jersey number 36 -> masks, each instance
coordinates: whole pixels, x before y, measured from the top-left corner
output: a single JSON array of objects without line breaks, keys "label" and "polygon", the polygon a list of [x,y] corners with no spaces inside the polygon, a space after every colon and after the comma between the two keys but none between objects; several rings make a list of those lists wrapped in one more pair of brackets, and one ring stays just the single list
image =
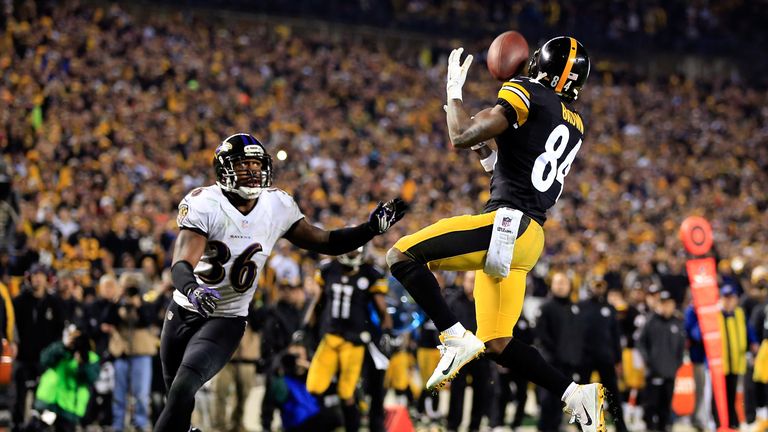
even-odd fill
[{"label": "jersey number 36", "polygon": [[551,132],[545,144],[545,151],[536,158],[531,175],[531,180],[534,187],[540,192],[545,193],[549,191],[556,180],[561,186],[555,201],[557,201],[562,193],[565,178],[569,172],[572,164],[582,144],[581,138],[564,159],[560,160],[567,147],[570,136],[569,128],[564,124],[560,124]]},{"label": "jersey number 36", "polygon": [[[257,264],[251,260],[254,254],[262,250],[262,245],[256,243],[249,246],[236,258],[231,267],[230,272],[230,283],[232,287],[236,292],[241,293],[247,291],[254,283],[258,270]],[[219,241],[209,241],[207,246],[212,254],[209,259],[211,270],[204,275],[199,275],[200,279],[207,284],[214,285],[221,283],[227,274],[224,265],[231,259],[231,253],[227,245]]]}]

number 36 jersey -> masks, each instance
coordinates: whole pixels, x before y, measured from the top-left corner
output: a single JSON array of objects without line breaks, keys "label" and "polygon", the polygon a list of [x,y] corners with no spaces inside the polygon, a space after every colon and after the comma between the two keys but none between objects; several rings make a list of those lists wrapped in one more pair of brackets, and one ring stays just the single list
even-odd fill
[{"label": "number 36 jersey", "polygon": [[567,107],[556,93],[542,82],[526,77],[517,77],[504,83],[498,94],[497,104],[503,107],[510,126],[497,137],[498,155],[491,183],[491,197],[484,210],[488,212],[503,207],[519,209],[542,225],[546,219],[546,211],[555,204],[562,192],[565,179],[582,144],[584,124],[580,115]]},{"label": "number 36 jersey", "polygon": [[[207,245],[204,254],[194,270],[198,283],[217,290],[221,297],[212,316],[217,317],[248,316],[248,308],[254,293],[259,274],[277,241],[298,221],[304,217],[293,198],[283,191],[275,188],[266,189],[260,194],[256,206],[247,214],[243,214],[232,205],[217,185],[193,189],[180,203],[177,222],[180,229],[188,229],[207,237]],[[186,309],[196,311],[184,294],[176,290],[173,297],[175,302]]]}]

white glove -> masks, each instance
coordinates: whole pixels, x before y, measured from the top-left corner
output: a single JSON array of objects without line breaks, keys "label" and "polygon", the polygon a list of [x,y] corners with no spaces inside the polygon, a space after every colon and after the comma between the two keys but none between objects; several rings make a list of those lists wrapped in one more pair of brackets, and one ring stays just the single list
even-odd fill
[{"label": "white glove", "polygon": [[457,99],[462,100],[462,90],[468,71],[473,59],[472,55],[467,56],[463,64],[460,64],[460,58],[464,48],[457,48],[452,51],[448,58],[447,79],[446,87],[448,100]]}]

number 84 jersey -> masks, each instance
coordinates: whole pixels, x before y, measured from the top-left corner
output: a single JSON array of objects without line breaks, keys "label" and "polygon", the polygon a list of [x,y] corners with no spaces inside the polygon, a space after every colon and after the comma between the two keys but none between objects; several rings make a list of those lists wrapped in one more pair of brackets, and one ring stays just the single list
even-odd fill
[{"label": "number 84 jersey", "polygon": [[[247,316],[249,305],[254,293],[260,272],[278,240],[298,221],[304,217],[293,198],[283,191],[275,188],[266,189],[261,193],[255,206],[249,213],[243,214],[233,206],[217,185],[193,189],[180,203],[177,223],[180,229],[188,229],[206,237],[208,241],[204,254],[194,270],[198,283],[217,290],[221,296],[213,317]],[[175,302],[188,310],[196,311],[184,294],[176,290],[173,297]]]},{"label": "number 84 jersey", "polygon": [[543,226],[546,219],[546,211],[556,203],[563,190],[565,179],[581,146],[584,133],[584,124],[580,115],[568,107],[554,91],[542,82],[526,77],[517,77],[504,83],[498,93],[497,104],[503,107],[510,126],[497,137],[498,155],[491,183],[491,197],[484,210],[488,212],[504,207],[519,209]]}]

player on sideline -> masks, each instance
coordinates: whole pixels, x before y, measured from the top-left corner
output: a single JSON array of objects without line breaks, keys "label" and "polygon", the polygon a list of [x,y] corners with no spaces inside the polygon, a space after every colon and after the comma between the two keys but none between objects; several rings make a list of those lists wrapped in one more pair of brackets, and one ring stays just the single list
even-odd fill
[{"label": "player on sideline", "polygon": [[282,190],[272,187],[272,160],[261,143],[250,134],[240,133],[226,138],[215,150],[213,161],[217,184],[195,189],[187,195],[179,205],[178,225],[181,230],[175,244],[172,268],[172,278],[175,292],[163,326],[160,351],[164,380],[168,390],[166,405],[155,426],[155,432],[185,432],[189,430],[196,392],[226,364],[238,346],[245,329],[248,306],[253,296],[260,271],[278,239],[284,237],[298,247],[329,255],[339,255],[356,249],[387,230],[404,216],[408,206],[401,200],[395,199],[378,205],[362,225],[325,232],[307,222],[293,198]]},{"label": "player on sideline", "polygon": [[362,370],[365,357],[366,345],[371,339],[369,329],[369,304],[373,304],[381,320],[381,328],[386,331],[391,330],[393,325],[392,317],[387,314],[385,297],[388,291],[387,281],[382,272],[371,264],[365,262],[364,247],[323,263],[314,277],[322,289],[321,297],[308,319],[325,332],[311,361],[306,382],[307,391],[315,395],[322,395],[327,391],[333,379],[338,375],[337,384],[337,393],[342,402],[342,411],[346,432],[359,431],[360,423],[360,414],[355,398],[355,392]]},{"label": "player on sideline", "polygon": [[[462,47],[453,51],[448,60],[447,85],[447,122],[451,141],[456,148],[475,149],[493,137],[498,146],[491,186],[491,197],[482,214],[458,216],[441,220],[413,234],[401,238],[388,252],[387,261],[394,277],[398,279],[432,319],[441,332],[441,360],[427,383],[428,390],[438,388],[456,375],[461,367],[488,349],[497,363],[512,370],[519,371],[533,382],[561,396],[572,422],[578,421],[584,431],[605,431],[602,384],[578,385],[546,363],[536,349],[513,338],[513,329],[520,315],[524,299],[526,276],[538,260],[544,245],[543,227],[547,209],[553,206],[561,194],[564,182],[582,142],[584,126],[580,115],[569,108],[589,75],[590,64],[586,49],[572,37],[559,37],[546,42],[532,55],[527,74],[505,82],[499,92],[496,105],[470,117],[463,108],[462,89],[473,56],[460,63]],[[476,271],[475,295],[478,327],[477,336],[466,330],[451,312],[441,294],[439,285],[430,270]]]}]

